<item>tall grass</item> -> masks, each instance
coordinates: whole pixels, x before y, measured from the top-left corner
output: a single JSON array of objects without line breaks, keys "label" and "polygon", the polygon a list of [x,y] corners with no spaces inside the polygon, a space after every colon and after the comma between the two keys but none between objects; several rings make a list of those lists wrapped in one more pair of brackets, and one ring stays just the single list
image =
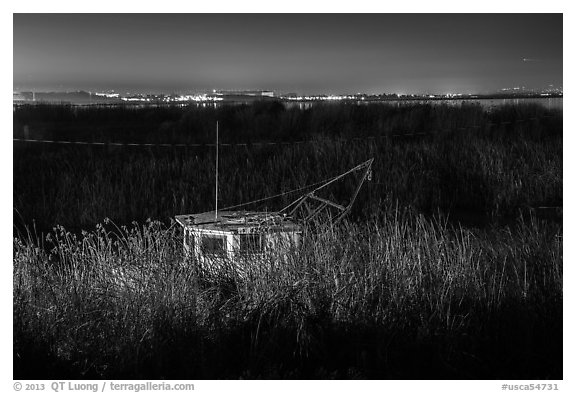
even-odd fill
[{"label": "tall grass", "polygon": [[[314,139],[314,144],[221,150],[219,206],[232,205],[297,188],[341,173],[363,161],[374,157],[373,181],[364,185],[348,221],[337,227],[315,226],[306,230],[299,248],[247,262],[243,269],[204,270],[183,255],[182,236],[169,217],[213,209],[214,156],[211,150],[104,149],[100,147],[14,146],[14,205],[15,211],[13,312],[15,378],[433,378],[562,378],[562,221],[536,218],[535,206],[562,206],[562,114],[532,106],[506,107],[487,113],[477,106],[317,106],[307,110],[287,109],[274,104],[215,108],[98,109],[78,110],[68,107],[22,107],[14,112],[14,136],[21,136],[27,124],[31,137],[82,140],[96,139],[135,142],[199,142],[211,140],[215,119],[221,120],[223,142]],[[352,177],[330,191],[337,200],[349,196],[355,181]],[[285,196],[250,208],[275,210],[293,201]],[[485,226],[467,225],[461,212],[483,217]],[[391,138],[397,131],[430,133],[424,138]],[[348,137],[383,135],[390,137],[344,143]],[[476,126],[467,131],[454,128]]]},{"label": "tall grass", "polygon": [[48,238],[48,252],[31,241],[14,240],[14,339],[15,377],[168,378],[347,378],[352,377],[375,378],[561,378],[561,342],[562,266],[562,239],[560,226],[533,219],[510,228],[479,232],[452,226],[439,217],[433,220],[401,210],[390,211],[380,220],[306,232],[302,246],[280,257],[249,264],[242,275],[223,271],[201,274],[183,254],[180,234],[157,223],[118,229],[108,224],[78,237],[58,227]]}]

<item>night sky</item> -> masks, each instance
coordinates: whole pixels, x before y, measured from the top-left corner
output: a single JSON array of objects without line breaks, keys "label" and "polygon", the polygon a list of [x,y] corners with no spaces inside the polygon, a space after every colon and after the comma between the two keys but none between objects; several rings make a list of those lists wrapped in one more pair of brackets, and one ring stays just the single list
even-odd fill
[{"label": "night sky", "polygon": [[269,89],[285,93],[482,93],[517,86],[537,89],[562,85],[562,14],[200,14],[14,14],[14,67],[13,84],[15,90],[115,90],[119,92],[187,92],[217,89]]}]

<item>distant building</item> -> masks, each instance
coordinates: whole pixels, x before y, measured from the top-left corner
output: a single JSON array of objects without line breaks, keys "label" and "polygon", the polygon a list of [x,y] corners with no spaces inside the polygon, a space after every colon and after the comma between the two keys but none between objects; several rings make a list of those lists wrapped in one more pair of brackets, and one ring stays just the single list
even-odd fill
[{"label": "distant building", "polygon": [[22,93],[18,92],[13,92],[13,102],[20,102],[27,101],[27,100],[26,96]]},{"label": "distant building", "polygon": [[215,90],[214,94],[226,97],[229,96],[239,96],[260,97],[274,97],[274,92],[266,90]]}]

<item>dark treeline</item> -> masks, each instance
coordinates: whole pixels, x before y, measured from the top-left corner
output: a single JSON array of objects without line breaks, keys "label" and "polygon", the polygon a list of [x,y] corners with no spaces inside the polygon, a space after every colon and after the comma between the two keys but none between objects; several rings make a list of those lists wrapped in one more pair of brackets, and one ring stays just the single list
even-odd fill
[{"label": "dark treeline", "polygon": [[[467,211],[470,217],[516,216],[521,210],[541,206],[560,206],[562,202],[562,115],[537,106],[505,107],[487,114],[479,105],[448,106],[420,105],[398,107],[386,105],[319,105],[306,110],[292,109],[273,103],[215,108],[95,108],[81,109],[63,106],[39,106],[19,107],[14,114],[14,135],[20,137],[26,124],[29,138],[139,142],[213,142],[216,118],[220,121],[220,137],[223,142],[306,140],[315,139],[315,143],[261,147],[220,147],[220,206],[228,206],[280,193],[336,175],[365,160],[374,157],[374,181],[367,184],[360,195],[354,214],[363,217],[377,215],[384,204],[409,206],[420,211],[452,213]],[[14,142],[14,191],[15,223],[30,225],[33,221],[42,231],[58,224],[73,228],[90,227],[108,217],[120,223],[141,222],[149,218],[165,220],[177,214],[210,210],[214,205],[214,148],[121,147],[26,144]],[[431,132],[428,136],[371,139],[343,142],[339,139],[400,132]],[[296,195],[290,196],[248,208],[279,208],[290,202]],[[353,178],[335,190],[336,196],[350,194]],[[473,125],[479,128],[453,129]]]},{"label": "dark treeline", "polygon": [[[465,127],[485,127],[491,121],[516,121],[545,115],[549,112],[539,105],[513,106],[487,114],[479,104],[464,104],[460,106],[409,104],[400,105],[374,104],[367,105],[345,104],[318,104],[304,110],[295,107],[288,109],[280,102],[271,102],[248,105],[229,105],[218,107],[208,107],[192,106],[188,107],[170,106],[133,108],[121,106],[115,107],[84,107],[48,105],[22,106],[16,108],[14,114],[14,137],[22,137],[27,127],[29,137],[84,141],[168,143],[213,143],[215,139],[215,122],[220,121],[222,143],[247,143],[251,142],[308,140],[317,137],[343,138],[378,135],[420,132],[444,133],[448,130]],[[552,127],[546,127],[547,136],[561,132],[561,123]]]}]

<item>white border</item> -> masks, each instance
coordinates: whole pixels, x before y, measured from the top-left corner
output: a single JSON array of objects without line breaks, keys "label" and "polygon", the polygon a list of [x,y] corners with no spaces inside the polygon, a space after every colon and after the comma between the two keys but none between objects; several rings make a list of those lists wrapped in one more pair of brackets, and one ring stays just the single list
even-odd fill
[{"label": "white border", "polygon": [[[567,1],[551,1],[526,3],[489,0],[470,5],[460,0],[440,1],[413,0],[408,2],[388,2],[360,1],[336,3],[328,1],[293,0],[288,2],[219,0],[214,2],[154,2],[134,1],[124,2],[105,0],[95,2],[49,1],[27,0],[4,5],[1,22],[3,53],[13,53],[12,13],[17,12],[127,12],[193,12],[259,13],[264,12],[336,12],[340,13],[375,12],[395,13],[416,11],[426,13],[474,12],[535,13],[564,13],[564,70],[572,71],[575,23],[573,6]],[[196,381],[196,391],[211,391],[215,390],[245,392],[263,391],[292,392],[296,390],[311,390],[348,391],[358,389],[362,391],[383,391],[402,392],[411,390],[449,392],[500,392],[502,383],[514,381],[281,381]],[[574,187],[573,173],[575,168],[572,150],[576,146],[574,142],[573,100],[571,94],[573,90],[572,72],[564,72],[563,84],[565,95],[563,106],[565,115],[564,135],[564,173],[568,174],[564,180],[564,235],[566,239],[564,274],[564,380],[558,382],[561,391],[574,391],[575,386],[573,374],[574,364],[574,292],[572,285],[574,278],[573,258],[574,254],[574,236],[573,227],[574,211],[572,207]],[[5,191],[2,195],[2,202],[4,222],[1,227],[0,241],[3,258],[1,274],[3,291],[0,302],[5,320],[2,326],[2,391],[12,392],[12,313],[12,270],[11,266],[12,246],[12,192]],[[7,77],[4,81],[2,110],[5,128],[1,145],[2,167],[2,179],[4,183],[12,185],[12,143],[9,139],[11,118],[12,97],[7,94],[12,91],[12,82]],[[3,61],[4,75],[11,76],[13,63],[6,56]],[[517,381],[522,385],[530,381]]]}]

